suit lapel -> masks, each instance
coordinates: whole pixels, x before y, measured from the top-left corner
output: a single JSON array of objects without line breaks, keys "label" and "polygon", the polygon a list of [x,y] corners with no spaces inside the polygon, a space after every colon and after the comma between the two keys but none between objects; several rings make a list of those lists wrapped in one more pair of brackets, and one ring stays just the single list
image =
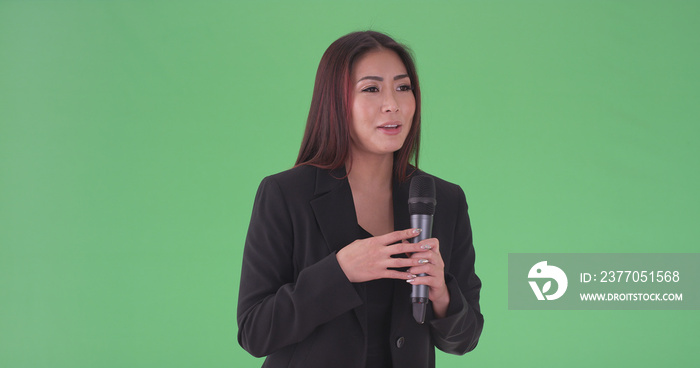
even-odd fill
[{"label": "suit lapel", "polygon": [[[351,191],[344,167],[330,171],[317,168],[316,179],[315,197],[310,203],[322,234],[330,252],[338,251],[358,238],[358,223]],[[407,202],[410,180],[400,183],[394,180],[393,191],[394,230],[408,229],[410,225]]]},{"label": "suit lapel", "polygon": [[[396,336],[399,331],[403,331],[403,326],[411,314],[409,308],[411,308],[410,299],[411,286],[401,280],[397,280],[394,284],[393,293],[392,311],[391,313],[392,321],[390,329],[391,336]],[[394,230],[401,230],[410,228],[410,217],[408,211],[408,197],[410,182],[409,180],[401,183],[394,179],[393,189]]]},{"label": "suit lapel", "polygon": [[401,183],[394,179],[393,186],[393,200],[394,230],[401,230],[410,228],[410,218],[408,212],[408,198],[410,182],[409,180]]},{"label": "suit lapel", "polygon": [[[344,167],[332,171],[317,169],[315,197],[310,203],[323,237],[330,252],[336,252],[359,238],[359,228],[351,191]],[[353,310],[358,320],[365,337],[367,337],[367,314],[366,305],[363,304]],[[366,287],[364,283],[354,283],[353,285],[362,300],[366,300]]]},{"label": "suit lapel", "polygon": [[330,252],[338,251],[358,238],[357,220],[351,190],[343,167],[332,171],[317,169],[315,197],[310,203],[321,232]]}]

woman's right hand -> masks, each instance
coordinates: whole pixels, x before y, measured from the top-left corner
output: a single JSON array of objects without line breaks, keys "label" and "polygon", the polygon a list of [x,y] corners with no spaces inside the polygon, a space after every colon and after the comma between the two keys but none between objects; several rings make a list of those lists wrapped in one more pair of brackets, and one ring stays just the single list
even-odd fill
[{"label": "woman's right hand", "polygon": [[339,264],[349,281],[356,283],[385,278],[408,280],[417,277],[409,273],[390,269],[395,268],[411,267],[417,265],[417,258],[392,258],[391,255],[419,252],[424,252],[432,247],[428,239],[417,243],[401,242],[421,234],[421,229],[408,229],[389,233],[379,236],[363,239],[359,239],[342,248],[337,254],[337,259]]}]

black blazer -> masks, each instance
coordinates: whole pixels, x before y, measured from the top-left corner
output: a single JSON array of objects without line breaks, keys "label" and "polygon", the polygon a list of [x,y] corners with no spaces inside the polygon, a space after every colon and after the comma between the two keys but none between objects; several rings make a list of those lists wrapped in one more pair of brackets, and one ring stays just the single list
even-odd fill
[{"label": "black blazer", "polygon": [[[358,227],[351,190],[343,168],[333,172],[310,166],[301,166],[263,179],[256,195],[244,251],[238,303],[238,341],[245,350],[257,357],[267,356],[263,367],[364,367],[366,358],[366,335],[365,284],[353,284],[347,279],[336,259],[337,251],[359,238]],[[440,242],[440,250],[445,263],[445,276],[451,299],[445,319],[434,319],[430,307],[425,324],[420,325],[413,320],[410,299],[411,285],[397,279],[394,289],[390,334],[392,359],[395,367],[435,367],[435,346],[446,353],[465,354],[476,346],[483,327],[483,319],[479,305],[481,282],[474,272],[475,255],[464,193],[459,186],[435,178],[437,203],[432,233]],[[410,228],[407,202],[409,182],[399,183],[395,181],[393,191],[395,230]]]}]

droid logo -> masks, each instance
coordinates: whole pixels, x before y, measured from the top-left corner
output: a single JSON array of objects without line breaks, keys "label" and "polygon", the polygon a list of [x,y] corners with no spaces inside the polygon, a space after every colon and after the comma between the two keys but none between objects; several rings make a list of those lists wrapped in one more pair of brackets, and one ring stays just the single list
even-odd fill
[{"label": "droid logo", "polygon": [[[558,267],[548,265],[546,260],[535,264],[530,270],[528,274],[528,279],[549,279],[540,287],[536,281],[528,281],[538,300],[555,300],[561,297],[566,291],[568,284],[568,280],[565,273]],[[556,292],[547,294],[553,285],[551,279],[555,280],[557,284]]]}]

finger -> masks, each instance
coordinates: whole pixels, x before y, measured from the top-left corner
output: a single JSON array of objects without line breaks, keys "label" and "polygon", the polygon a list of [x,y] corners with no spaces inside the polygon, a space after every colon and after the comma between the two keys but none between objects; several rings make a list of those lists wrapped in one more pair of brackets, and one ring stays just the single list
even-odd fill
[{"label": "finger", "polygon": [[[420,276],[420,274],[415,274],[416,278],[406,277],[406,282],[410,283],[414,285],[426,285],[431,286],[434,282],[436,278],[432,276],[428,275]],[[405,272],[410,275],[414,275],[414,274],[410,272]]]},{"label": "finger", "polygon": [[411,254],[410,258],[418,259],[423,258],[429,259],[431,263],[435,264],[439,264],[442,259],[440,254],[435,251],[431,249],[432,250],[420,250]]},{"label": "finger", "polygon": [[387,263],[387,267],[390,268],[401,268],[414,267],[422,265],[427,263],[419,263],[419,259],[407,258],[390,258]]},{"label": "finger", "polygon": [[412,274],[423,274],[433,276],[437,276],[441,273],[440,272],[434,265],[430,264],[424,264],[426,265],[413,266],[409,268],[406,272],[408,272]]},{"label": "finger", "polygon": [[422,249],[431,250],[433,250],[439,253],[439,240],[436,238],[427,238],[429,239],[425,239],[418,243],[419,244],[420,244]]},{"label": "finger", "polygon": [[409,254],[409,257],[414,258],[428,258],[434,260],[433,264],[438,264],[442,263],[442,257],[439,251],[439,242],[435,239],[428,239],[416,244],[420,247]]},{"label": "finger", "polygon": [[374,239],[384,245],[394,244],[403,240],[412,238],[418,235],[422,232],[422,229],[417,229],[414,228],[410,229],[396,231],[375,237]]},{"label": "finger", "polygon": [[381,276],[384,278],[396,279],[405,280],[409,280],[413,279],[417,277],[417,275],[406,272],[399,271],[393,270],[386,270],[386,272]]},{"label": "finger", "polygon": [[409,244],[413,244],[414,248],[411,248],[413,252],[422,252],[432,250],[439,248],[439,241],[435,238],[428,238],[430,239],[425,239],[417,243],[411,243]]},{"label": "finger", "polygon": [[386,266],[388,268],[393,268],[397,269],[404,268],[410,268],[410,272],[415,273],[427,273],[434,274],[440,271],[436,271],[439,269],[441,270],[444,269],[442,265],[437,265],[429,258],[390,258],[386,263],[382,263],[382,266]]},{"label": "finger", "polygon": [[394,244],[385,247],[385,251],[392,255],[397,254],[405,253],[410,254],[417,252],[424,252],[432,249],[432,245],[429,243],[425,243],[421,242],[417,243],[402,242]]},{"label": "finger", "polygon": [[444,267],[442,264],[438,264],[434,261],[429,259],[423,258],[416,258],[413,263],[408,270],[409,272],[416,273],[425,273],[433,275],[444,274]]},{"label": "finger", "polygon": [[414,278],[405,278],[406,282],[415,285],[425,285],[429,287],[433,290],[443,288],[445,287],[444,283],[441,284],[438,277],[428,276],[419,276]]}]

